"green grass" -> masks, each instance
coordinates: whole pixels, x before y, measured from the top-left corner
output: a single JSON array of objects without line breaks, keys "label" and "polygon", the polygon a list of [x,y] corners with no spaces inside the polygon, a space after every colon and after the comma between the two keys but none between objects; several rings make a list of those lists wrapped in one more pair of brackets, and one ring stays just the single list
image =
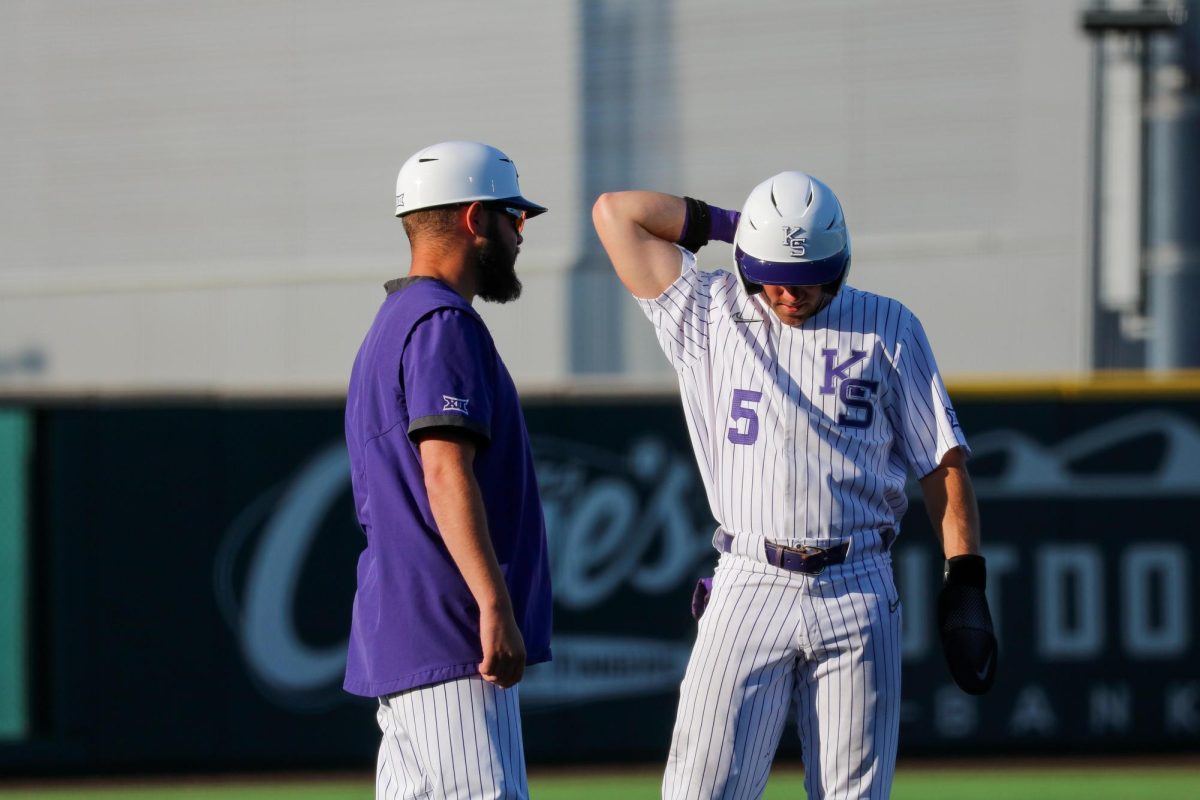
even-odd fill
[{"label": "green grass", "polygon": [[[1143,800],[1147,798],[1179,800],[1200,800],[1200,770],[1179,768],[1081,769],[1020,769],[975,771],[957,768],[941,770],[900,770],[893,787],[892,800],[1078,800]],[[558,777],[531,782],[531,796],[540,800],[626,800],[658,798],[659,775],[647,775],[642,777],[596,776],[585,778]],[[802,773],[776,772],[771,778],[764,796],[768,800],[802,800],[805,796]]]},{"label": "green grass", "polygon": [[1099,767],[1094,769],[1028,768],[972,770],[924,770],[898,773],[892,796],[893,800],[962,800],[968,798],[983,800],[1142,800],[1147,798],[1183,800],[1200,798],[1200,770],[1183,768]]},{"label": "green grass", "polygon": [[[900,769],[893,789],[892,800],[1141,800],[1145,798],[1184,800],[1200,798],[1200,769],[1193,767],[1122,767],[1098,766],[1094,769],[1048,767],[974,770],[957,766],[943,769]],[[372,800],[370,780],[315,780],[226,782],[203,779],[188,782],[150,781],[127,784],[105,781],[6,788],[0,782],[0,800],[203,800]],[[531,795],[538,800],[651,800],[658,797],[660,775],[650,772],[544,773],[533,772],[530,783]],[[795,800],[805,797],[801,773],[781,770],[772,776],[765,795],[766,800]]]}]

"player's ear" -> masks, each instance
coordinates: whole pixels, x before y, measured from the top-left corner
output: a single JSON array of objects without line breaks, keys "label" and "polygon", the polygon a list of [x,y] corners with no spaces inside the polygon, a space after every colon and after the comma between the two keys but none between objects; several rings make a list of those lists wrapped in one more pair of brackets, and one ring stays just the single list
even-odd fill
[{"label": "player's ear", "polygon": [[473,202],[466,206],[463,212],[464,216],[464,223],[471,234],[477,236],[485,236],[483,229],[485,210],[481,202]]}]

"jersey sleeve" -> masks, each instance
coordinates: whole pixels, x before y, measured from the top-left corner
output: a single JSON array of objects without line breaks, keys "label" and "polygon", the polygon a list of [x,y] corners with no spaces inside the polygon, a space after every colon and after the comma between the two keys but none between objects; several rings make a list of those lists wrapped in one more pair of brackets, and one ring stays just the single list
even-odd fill
[{"label": "jersey sleeve", "polygon": [[695,255],[679,246],[682,260],[681,276],[657,298],[638,300],[639,306],[654,326],[659,343],[670,362],[678,369],[690,366],[707,351],[709,335],[709,314],[712,303],[712,274],[698,271]]},{"label": "jersey sleeve", "polygon": [[478,321],[464,311],[445,308],[434,312],[416,325],[412,331],[401,361],[401,371],[409,421],[407,433],[411,438],[418,432],[438,428],[461,429],[490,441],[494,385],[493,346]]},{"label": "jersey sleeve", "polygon": [[900,389],[894,408],[900,450],[909,466],[919,479],[936,469],[947,452],[956,447],[961,447],[969,454],[970,450],[950,400],[922,325],[915,316],[910,316],[910,323],[902,335],[897,350],[896,366]]}]

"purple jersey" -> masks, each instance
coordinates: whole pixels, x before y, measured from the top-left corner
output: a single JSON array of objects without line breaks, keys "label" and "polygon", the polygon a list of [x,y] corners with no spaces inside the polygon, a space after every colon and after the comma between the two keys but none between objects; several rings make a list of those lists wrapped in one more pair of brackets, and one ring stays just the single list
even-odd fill
[{"label": "purple jersey", "polygon": [[528,665],[550,660],[551,599],[545,528],[526,427],[514,384],[480,316],[463,298],[442,282],[427,278],[407,278],[387,283],[388,294],[357,355],[348,388],[346,429],[356,512],[368,543],[360,558],[344,689],[356,695],[377,696],[475,674],[482,659],[478,607],[442,539],[431,513],[415,433],[430,428],[458,428],[477,437],[474,473],[482,494],[490,534],[526,647]]}]

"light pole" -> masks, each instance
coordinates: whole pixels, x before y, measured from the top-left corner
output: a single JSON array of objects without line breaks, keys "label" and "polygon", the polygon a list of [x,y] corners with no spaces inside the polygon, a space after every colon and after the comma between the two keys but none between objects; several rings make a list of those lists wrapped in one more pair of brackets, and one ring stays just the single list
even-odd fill
[{"label": "light pole", "polygon": [[[1149,318],[1148,347],[1145,365],[1158,371],[1200,366],[1200,234],[1200,1],[1147,3],[1134,7],[1099,4],[1083,11],[1081,27],[1097,41],[1096,103],[1101,109],[1105,90],[1103,74],[1105,40],[1115,36],[1135,41],[1142,58],[1140,186],[1136,232],[1146,285],[1142,297]],[[1111,340],[1104,341],[1106,312],[1100,293],[1105,246],[1103,205],[1109,176],[1103,168],[1104,114],[1097,111],[1094,149],[1093,280],[1094,366],[1111,366],[1114,351]]]}]

